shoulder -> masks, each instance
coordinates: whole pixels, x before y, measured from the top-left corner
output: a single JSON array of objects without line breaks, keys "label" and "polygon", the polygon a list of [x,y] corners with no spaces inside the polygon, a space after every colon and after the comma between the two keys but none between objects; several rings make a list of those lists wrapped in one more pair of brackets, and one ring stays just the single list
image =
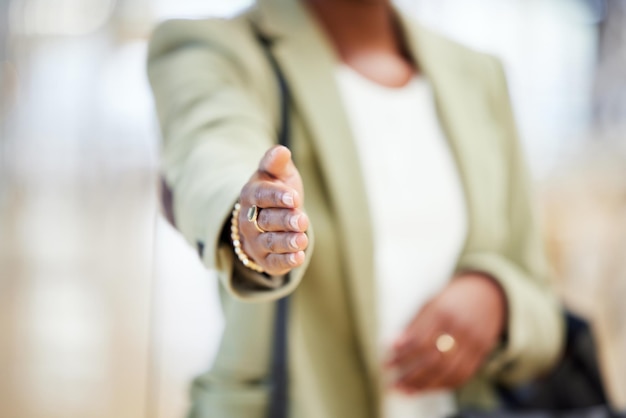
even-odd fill
[{"label": "shoulder", "polygon": [[423,24],[412,19],[408,18],[407,20],[411,26],[419,43],[419,47],[427,49],[430,56],[434,56],[449,69],[455,71],[462,71],[465,75],[470,77],[477,81],[491,79],[497,72],[501,71],[501,64],[499,59],[494,55],[478,50],[463,43],[455,40]]},{"label": "shoulder", "polygon": [[232,35],[241,32],[244,22],[242,16],[238,16],[234,18],[178,19],[174,19],[163,21],[156,26],[153,32],[151,42],[154,44],[172,43],[183,40],[194,40],[202,42],[217,42],[228,39],[228,35]]},{"label": "shoulder", "polygon": [[424,57],[436,61],[436,71],[446,75],[438,74],[442,80],[456,80],[456,86],[463,85],[471,85],[471,89],[480,91],[487,101],[487,105],[493,114],[497,115],[501,119],[510,120],[510,100],[504,67],[500,59],[491,54],[479,51],[429,28],[421,23],[407,19],[416,42]]},{"label": "shoulder", "polygon": [[247,15],[245,13],[235,17],[226,19],[222,18],[194,19],[176,19],[164,21],[156,26],[150,40],[148,53],[149,59],[169,54],[183,48],[207,48],[231,58],[237,55],[245,54],[248,49],[254,47],[255,44]]},{"label": "shoulder", "polygon": [[510,155],[512,151],[518,148],[518,136],[504,68],[499,58],[487,53],[477,50],[452,39],[417,22],[408,20],[412,38],[416,46],[417,55],[425,60],[424,65],[429,71],[433,79],[437,81],[439,88],[445,90],[459,101],[466,101],[467,105],[475,107],[474,112],[482,115],[483,120],[491,121],[491,125],[498,133],[497,137],[505,155]]},{"label": "shoulder", "polygon": [[149,77],[159,83],[164,79],[180,79],[184,75],[186,80],[204,79],[210,77],[231,83],[263,95],[267,93],[263,86],[268,84],[268,73],[266,60],[252,26],[251,12],[247,11],[232,18],[186,19],[169,20],[161,23],[154,29],[148,48],[147,67]]},{"label": "shoulder", "polygon": [[441,58],[448,64],[449,68],[463,72],[466,77],[472,82],[483,84],[488,89],[490,94],[501,95],[506,92],[506,78],[504,68],[500,59],[492,54],[477,50],[462,43],[454,40],[422,25],[419,24],[421,36],[427,38],[427,42],[431,48],[437,51]]}]

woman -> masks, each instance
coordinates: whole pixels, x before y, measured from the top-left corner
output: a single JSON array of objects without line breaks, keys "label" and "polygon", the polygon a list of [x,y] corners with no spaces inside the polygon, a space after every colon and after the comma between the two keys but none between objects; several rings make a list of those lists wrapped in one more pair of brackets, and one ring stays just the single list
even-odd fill
[{"label": "woman", "polygon": [[[226,325],[219,352],[210,371],[195,381],[193,417],[263,417],[267,409],[267,383],[275,300],[291,294],[288,331],[290,416],[318,418],[373,417],[442,417],[461,407],[494,408],[493,382],[521,382],[548,369],[558,356],[563,337],[558,306],[548,287],[548,272],[535,223],[502,69],[494,58],[462,47],[411,22],[384,0],[260,0],[254,7],[231,20],[170,21],[157,28],[150,49],[149,70],[164,138],[164,168],[168,183],[173,187],[177,225],[191,244],[203,243],[203,262],[220,274]],[[255,32],[271,40],[271,49],[287,80],[291,95],[291,151],[275,146],[280,122],[278,86]]]}]

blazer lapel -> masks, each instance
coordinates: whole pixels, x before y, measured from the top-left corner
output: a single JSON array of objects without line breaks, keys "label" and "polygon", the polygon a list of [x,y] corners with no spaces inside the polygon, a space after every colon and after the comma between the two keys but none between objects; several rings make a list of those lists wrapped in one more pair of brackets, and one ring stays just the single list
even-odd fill
[{"label": "blazer lapel", "polygon": [[480,145],[480,129],[477,129],[477,121],[484,120],[483,103],[483,94],[476,82],[477,74],[471,74],[456,54],[450,52],[450,45],[445,45],[448,41],[427,30],[400,13],[397,13],[411,54],[423,75],[428,79],[434,93],[438,117],[455,159],[465,198],[468,223],[468,232],[464,250],[468,248],[475,234],[476,216],[481,212],[476,206],[480,203],[476,196],[476,192],[481,186],[481,179],[484,179],[484,170],[488,170],[486,161],[480,150],[484,150]]},{"label": "blazer lapel", "polygon": [[262,30],[276,38],[273,49],[290,86],[296,111],[304,120],[306,128],[314,139],[314,144],[332,201],[332,206],[337,216],[337,224],[346,262],[344,266],[348,281],[350,302],[366,369],[373,385],[372,394],[377,397],[379,376],[379,357],[377,352],[376,301],[374,290],[373,242],[370,216],[360,163],[351,131],[333,73],[338,61],[331,47],[311,17],[298,1],[265,0],[259,3]]}]

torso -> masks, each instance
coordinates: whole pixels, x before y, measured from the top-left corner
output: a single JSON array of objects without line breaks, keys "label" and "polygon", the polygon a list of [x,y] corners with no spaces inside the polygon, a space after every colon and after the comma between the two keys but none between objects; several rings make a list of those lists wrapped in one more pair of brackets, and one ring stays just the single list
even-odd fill
[{"label": "torso", "polygon": [[[403,88],[389,88],[373,83],[345,65],[335,73],[357,146],[370,206],[375,242],[375,263],[378,312],[378,340],[381,363],[388,354],[390,346],[424,303],[444,287],[452,275],[467,234],[467,223],[464,198],[458,171],[449,146],[440,128],[430,87],[425,78],[415,75]],[[447,416],[455,410],[452,393],[448,391],[415,396],[408,396],[389,389],[384,396],[385,418],[406,418]],[[390,372],[383,372],[384,380],[391,380]]]}]

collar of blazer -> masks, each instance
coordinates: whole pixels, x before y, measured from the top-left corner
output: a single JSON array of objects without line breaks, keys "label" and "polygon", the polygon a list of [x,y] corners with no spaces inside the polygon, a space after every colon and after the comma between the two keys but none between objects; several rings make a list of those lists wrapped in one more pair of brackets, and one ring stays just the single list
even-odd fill
[{"label": "collar of blazer", "polygon": [[[295,105],[312,137],[329,189],[336,215],[346,259],[345,267],[354,316],[365,365],[373,382],[377,382],[379,363],[376,340],[377,336],[373,271],[373,241],[366,195],[355,145],[333,74],[338,59],[321,30],[299,0],[260,0],[250,14],[262,32],[277,41],[274,45],[274,52],[289,83]],[[422,27],[398,12],[410,51],[423,73],[432,84],[440,119],[456,158],[464,185],[469,215],[472,207],[468,191],[469,161],[465,161],[465,152],[470,146],[472,133],[465,132],[471,125],[466,111],[472,104],[465,99],[476,99],[477,90],[468,76],[470,72],[460,55],[467,54],[466,50]],[[469,222],[471,230],[472,220],[470,215]]]}]

